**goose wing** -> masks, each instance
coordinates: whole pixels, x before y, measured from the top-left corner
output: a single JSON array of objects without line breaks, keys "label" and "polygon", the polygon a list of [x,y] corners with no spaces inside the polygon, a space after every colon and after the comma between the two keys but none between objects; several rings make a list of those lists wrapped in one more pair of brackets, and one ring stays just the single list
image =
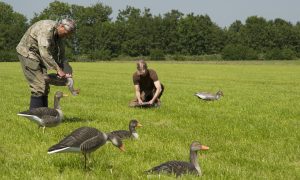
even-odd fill
[{"label": "goose wing", "polygon": [[102,133],[98,134],[98,135],[91,138],[83,142],[80,146],[81,151],[84,152],[90,152],[94,151],[106,143],[106,139],[104,134]]},{"label": "goose wing", "polygon": [[53,116],[54,116],[54,117],[59,115],[59,114],[56,109],[45,107],[41,107],[39,108],[35,108],[31,110],[21,112],[18,114],[24,114],[37,116],[37,117],[41,118],[46,115]]},{"label": "goose wing", "polygon": [[58,125],[61,121],[59,117],[57,115],[56,117],[48,115],[44,115],[42,118],[43,124],[47,127],[53,127]]},{"label": "goose wing", "polygon": [[94,128],[88,127],[82,127],[75,130],[70,134],[60,141],[58,144],[54,145],[48,149],[48,152],[49,154],[59,152],[79,152],[81,144],[90,139],[94,137],[99,136],[100,133],[101,135],[101,132]]},{"label": "goose wing", "polygon": [[190,163],[181,161],[169,161],[167,162],[166,162],[154,167],[146,172],[164,173],[173,173],[177,175],[175,176],[180,176],[181,174],[188,173],[188,172],[192,173],[196,171],[195,167]]},{"label": "goose wing", "polygon": [[128,138],[130,138],[132,134],[128,131],[124,130],[116,130],[118,131],[113,131],[109,133],[117,136],[122,140]]}]

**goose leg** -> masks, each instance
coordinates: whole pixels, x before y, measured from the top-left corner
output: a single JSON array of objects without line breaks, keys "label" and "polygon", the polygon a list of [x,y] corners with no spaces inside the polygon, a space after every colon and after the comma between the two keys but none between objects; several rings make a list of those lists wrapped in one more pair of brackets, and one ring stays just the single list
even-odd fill
[{"label": "goose leg", "polygon": [[84,153],[85,163],[85,170],[86,168],[86,162],[87,158],[86,155],[87,157],[86,153]]},{"label": "goose leg", "polygon": [[45,132],[45,125],[43,128],[43,135]]},{"label": "goose leg", "polygon": [[88,153],[87,156],[88,160],[88,164],[91,164],[92,160],[91,157],[91,153]]}]

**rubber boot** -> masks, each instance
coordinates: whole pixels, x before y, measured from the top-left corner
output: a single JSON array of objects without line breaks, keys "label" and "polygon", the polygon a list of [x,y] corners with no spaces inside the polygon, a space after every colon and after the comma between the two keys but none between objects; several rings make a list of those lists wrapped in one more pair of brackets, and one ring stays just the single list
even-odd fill
[{"label": "rubber boot", "polygon": [[48,96],[42,96],[43,98],[43,107],[48,107]]},{"label": "rubber boot", "polygon": [[32,108],[36,108],[43,107],[44,106],[43,99],[43,97],[41,96],[31,96],[30,103],[30,110],[34,109]]}]

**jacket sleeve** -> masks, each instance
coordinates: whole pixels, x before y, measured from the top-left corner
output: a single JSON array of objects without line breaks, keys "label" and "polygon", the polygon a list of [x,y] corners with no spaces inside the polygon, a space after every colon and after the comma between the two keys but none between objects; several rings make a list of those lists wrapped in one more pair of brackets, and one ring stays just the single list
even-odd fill
[{"label": "jacket sleeve", "polygon": [[52,38],[52,34],[51,30],[50,32],[44,33],[40,33],[37,40],[38,40],[39,51],[44,65],[48,68],[46,69],[51,69],[58,70],[59,68],[58,64],[55,61],[51,53],[51,45],[53,37]]}]

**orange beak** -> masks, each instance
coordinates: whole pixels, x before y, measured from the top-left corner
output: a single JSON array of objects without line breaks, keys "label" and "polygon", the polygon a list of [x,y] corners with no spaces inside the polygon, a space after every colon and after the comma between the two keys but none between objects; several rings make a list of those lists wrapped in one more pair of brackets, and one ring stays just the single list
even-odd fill
[{"label": "orange beak", "polygon": [[124,144],[120,146],[119,149],[123,152],[125,152],[125,149]]},{"label": "orange beak", "polygon": [[208,146],[202,145],[201,146],[201,150],[208,150],[210,148]]},{"label": "orange beak", "polygon": [[68,97],[68,94],[63,94],[63,97]]}]

